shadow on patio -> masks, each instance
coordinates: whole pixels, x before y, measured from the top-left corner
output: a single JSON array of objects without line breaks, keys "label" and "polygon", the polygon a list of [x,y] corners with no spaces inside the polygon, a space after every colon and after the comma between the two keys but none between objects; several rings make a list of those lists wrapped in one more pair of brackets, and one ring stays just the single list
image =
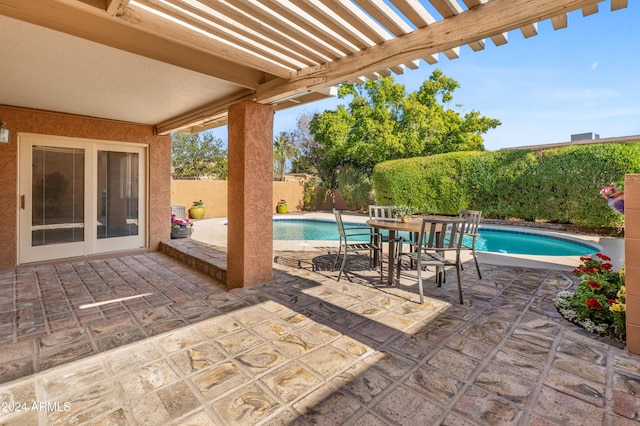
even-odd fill
[{"label": "shadow on patio", "polygon": [[[431,279],[424,283],[428,302],[419,306],[415,288],[402,284],[399,289],[376,285],[377,272],[354,266],[351,271],[352,282],[335,282],[336,274],[328,270],[326,252],[276,252],[273,282],[226,292],[208,276],[161,253],[153,253],[0,271],[0,338],[3,349],[0,356],[0,402],[49,403],[46,410],[0,411],[0,421],[18,424],[102,423],[139,424],[493,424],[633,424],[640,410],[640,359],[609,340],[596,338],[560,318],[552,304],[554,293],[574,283],[568,272],[482,265],[484,279],[479,281],[471,264],[463,270],[465,305],[456,305],[457,291],[453,281],[437,289]],[[193,241],[193,248],[218,260],[225,255],[212,247]],[[82,309],[82,305],[123,298],[128,299]]]}]

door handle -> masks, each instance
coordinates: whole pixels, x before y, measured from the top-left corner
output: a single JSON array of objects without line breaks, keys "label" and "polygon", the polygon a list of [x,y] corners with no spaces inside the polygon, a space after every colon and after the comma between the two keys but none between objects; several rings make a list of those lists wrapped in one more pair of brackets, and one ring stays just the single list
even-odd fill
[{"label": "door handle", "polygon": [[24,194],[20,196],[20,207],[21,209],[25,209],[25,196]]}]

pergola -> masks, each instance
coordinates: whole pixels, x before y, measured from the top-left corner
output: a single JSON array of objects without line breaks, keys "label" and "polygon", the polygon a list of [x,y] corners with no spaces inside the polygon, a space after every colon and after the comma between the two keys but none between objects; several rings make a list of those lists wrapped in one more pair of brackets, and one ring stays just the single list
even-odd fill
[{"label": "pergola", "polygon": [[[509,31],[518,30],[526,37],[536,36],[539,21],[550,19],[555,30],[568,26],[568,13],[580,10],[583,16],[598,13],[600,0],[347,0],[0,0],[0,104],[153,125],[157,134],[166,135],[173,131],[198,131],[229,124],[229,226],[228,271],[230,288],[271,280],[272,257],[271,222],[273,111],[332,96],[334,86],[344,82],[360,82],[417,68],[422,60],[430,65],[437,62],[441,54],[452,60],[458,57],[464,44],[479,52],[487,43],[506,44]],[[611,10],[625,8],[628,0],[610,0]]]},{"label": "pergola", "polygon": [[[598,12],[600,0],[341,0],[4,0],[0,4],[0,15],[55,30],[61,33],[45,32],[33,25],[2,19],[0,50],[3,63],[0,103],[156,125],[159,135],[178,130],[197,131],[226,124],[229,106],[244,101],[271,105],[279,109],[314,101],[333,94],[332,87],[343,82],[358,82],[417,68],[421,59],[429,64],[437,63],[440,53],[450,59],[458,58],[462,46],[467,45],[474,51],[481,51],[488,41],[497,45],[507,44],[509,31],[518,30],[527,38],[536,35],[538,21],[550,19],[555,30],[568,26],[568,13],[580,9],[583,17]],[[611,0],[611,10],[627,7],[627,0]],[[95,45],[89,49],[82,39],[119,49],[115,50]]]}]

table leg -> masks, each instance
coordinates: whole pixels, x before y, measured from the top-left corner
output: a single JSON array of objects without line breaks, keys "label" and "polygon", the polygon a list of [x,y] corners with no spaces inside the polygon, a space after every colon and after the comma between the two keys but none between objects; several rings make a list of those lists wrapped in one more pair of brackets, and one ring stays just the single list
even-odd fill
[{"label": "table leg", "polygon": [[389,251],[388,258],[388,285],[391,286],[393,285],[394,268],[395,262],[395,230],[389,230],[389,240],[388,247]]}]

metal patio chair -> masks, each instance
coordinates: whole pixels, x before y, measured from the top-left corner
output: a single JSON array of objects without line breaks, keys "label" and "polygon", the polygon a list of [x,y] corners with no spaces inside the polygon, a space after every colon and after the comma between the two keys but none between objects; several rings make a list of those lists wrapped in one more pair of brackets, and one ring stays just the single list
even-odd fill
[{"label": "metal patio chair", "polygon": [[461,209],[459,213],[459,218],[464,219],[463,234],[471,239],[471,243],[463,243],[461,250],[468,250],[472,253],[479,279],[482,279],[481,273],[475,249],[476,243],[476,239],[478,235],[478,228],[482,215],[482,211],[469,210]]},{"label": "metal patio chair", "polygon": [[[424,303],[424,298],[422,282],[422,270],[429,266],[435,267],[436,275],[436,282],[439,288],[445,280],[445,268],[453,265],[456,269],[459,298],[459,303],[463,305],[463,300],[460,271],[462,267],[460,256],[462,245],[464,219],[440,219],[424,218],[421,229],[416,242],[408,242],[413,250],[403,254],[401,244],[399,248],[397,262],[397,277],[399,282],[402,256],[406,256],[416,265],[417,273],[417,279],[421,304]],[[447,253],[453,253],[455,259],[451,260],[447,258]]]},{"label": "metal patio chair", "polygon": [[[393,218],[393,206],[387,206],[369,205],[369,219],[380,219]],[[374,235],[379,238],[381,242],[388,242],[388,236],[381,233],[379,229],[374,229]]]},{"label": "metal patio chair", "polygon": [[[393,218],[393,206],[387,206],[369,205],[369,219],[389,219]],[[388,233],[386,234],[382,233],[380,229],[376,228],[373,228],[373,237],[371,242],[376,244],[382,248],[382,243],[388,243]],[[377,262],[381,262],[382,258],[373,260]]]},{"label": "metal patio chair", "polygon": [[[340,247],[334,261],[333,268],[334,272],[340,256],[342,253],[342,261],[337,281],[341,279],[343,272],[349,281],[350,280],[347,274],[344,272],[347,260],[348,253],[355,253],[368,252],[370,259],[370,268],[379,267],[381,280],[383,273],[381,263],[382,253],[381,244],[377,242],[374,236],[372,228],[364,227],[345,227],[342,220],[341,211],[333,209],[340,237]],[[368,241],[360,242],[353,242],[353,237],[369,236]]]}]

